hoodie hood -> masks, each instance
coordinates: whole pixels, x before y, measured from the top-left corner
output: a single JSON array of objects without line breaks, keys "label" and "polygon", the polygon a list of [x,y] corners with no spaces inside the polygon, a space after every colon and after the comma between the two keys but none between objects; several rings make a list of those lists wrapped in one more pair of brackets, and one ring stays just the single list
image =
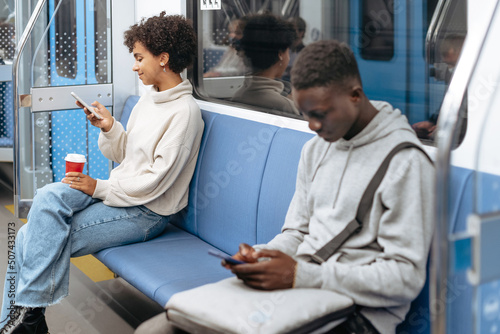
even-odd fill
[{"label": "hoodie hood", "polygon": [[395,131],[400,130],[409,131],[410,136],[414,136],[414,132],[408,122],[406,118],[399,109],[394,109],[389,103],[381,101],[370,101],[373,106],[379,111],[369,124],[359,133],[348,141],[343,138],[339,139],[335,144],[337,149],[344,150],[348,150],[352,147],[354,148],[362,146],[368,143],[371,143],[389,135]]},{"label": "hoodie hood", "polygon": [[[357,148],[364,150],[363,146],[381,141],[383,148],[380,152],[383,156],[391,150],[392,146],[398,143],[391,143],[391,139],[384,139],[397,131],[399,138],[404,138],[408,141],[418,143],[414,132],[408,123],[406,118],[399,109],[394,109],[389,103],[381,101],[370,101],[375,108],[379,111],[366,127],[358,134],[349,140],[342,138],[333,143],[327,142],[318,136],[316,139],[320,142],[317,147],[317,152],[319,159],[313,158],[316,162],[312,176],[312,180],[316,178],[316,173],[325,159],[332,151],[343,152],[346,154],[339,155],[337,159],[339,163],[336,167],[337,172],[340,177],[336,183],[333,183],[334,187],[333,208],[336,207],[346,171],[348,167],[353,161],[352,157],[353,151]],[[360,157],[355,157],[353,163],[359,163]]]}]

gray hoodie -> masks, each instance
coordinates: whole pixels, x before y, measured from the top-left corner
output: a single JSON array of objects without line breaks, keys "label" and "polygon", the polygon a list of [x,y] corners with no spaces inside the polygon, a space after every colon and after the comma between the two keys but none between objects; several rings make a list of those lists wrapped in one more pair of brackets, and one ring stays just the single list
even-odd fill
[{"label": "gray hoodie", "polygon": [[290,205],[282,232],[266,245],[260,247],[280,250],[296,258],[298,263],[294,287],[319,288],[333,290],[353,298],[356,304],[362,306],[361,311],[381,333],[395,332],[396,325],[403,321],[412,300],[416,298],[426,281],[426,263],[433,230],[432,210],[434,201],[433,181],[434,169],[423,153],[416,149],[406,149],[395,155],[390,164],[386,174],[375,194],[373,206],[363,221],[363,228],[359,233],[351,237],[327,262],[320,265],[308,263],[309,257],[341,231],[356,215],[358,204],[367,185],[384,158],[398,143],[409,141],[421,145],[405,118],[398,109],[393,109],[388,103],[371,101],[379,111],[372,121],[358,134],[350,140],[343,139],[330,143],[317,136],[305,144],[299,164],[295,194]]}]

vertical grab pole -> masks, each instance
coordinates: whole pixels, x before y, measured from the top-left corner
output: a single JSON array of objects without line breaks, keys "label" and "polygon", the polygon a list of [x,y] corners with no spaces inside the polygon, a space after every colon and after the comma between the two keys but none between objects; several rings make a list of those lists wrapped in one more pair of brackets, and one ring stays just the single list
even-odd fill
[{"label": "vertical grab pole", "polygon": [[[23,52],[27,42],[34,28],[36,22],[47,0],[39,0],[20,39],[14,55],[12,70],[13,70],[12,77],[14,104],[14,150],[13,154],[14,182],[14,196],[15,216],[19,218],[20,184],[20,135],[19,122],[20,102],[20,98],[18,90],[19,76],[20,58]],[[16,0],[16,9],[19,9],[21,0]]]},{"label": "vertical grab pole", "polygon": [[428,63],[430,64],[434,63],[434,54],[435,40],[436,36],[435,31],[443,11],[444,5],[445,7],[446,0],[439,0],[433,15],[427,32],[425,44],[426,50],[426,58]]},{"label": "vertical grab pole", "polygon": [[498,0],[489,22],[479,34],[473,38],[467,38],[453,77],[443,101],[438,122],[436,168],[436,178],[435,182],[436,194],[436,206],[435,210],[436,226],[432,248],[430,272],[430,307],[432,323],[431,328],[431,334],[447,334],[447,303],[449,262],[449,245],[448,194],[450,175],[451,151],[458,134],[457,124],[461,105],[477,63],[494,17],[498,14],[500,6]]}]

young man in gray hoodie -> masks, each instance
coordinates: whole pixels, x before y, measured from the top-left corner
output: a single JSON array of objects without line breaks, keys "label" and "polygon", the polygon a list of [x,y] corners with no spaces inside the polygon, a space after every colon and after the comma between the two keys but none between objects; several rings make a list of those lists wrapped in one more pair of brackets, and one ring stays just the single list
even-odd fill
[{"label": "young man in gray hoodie", "polygon": [[[370,101],[364,93],[356,61],[352,52],[345,44],[330,40],[313,43],[306,47],[299,55],[292,71],[292,80],[294,101],[317,136],[305,144],[299,164],[295,194],[290,205],[282,232],[267,244],[251,247],[243,243],[234,258],[254,263],[229,266],[233,272],[249,286],[259,289],[269,290],[291,288],[319,288],[332,290],[351,297],[361,310],[337,328],[337,333],[378,333],[394,333],[397,325],[403,321],[413,299],[417,297],[426,280],[426,265],[433,229],[432,207],[434,202],[433,191],[434,168],[423,152],[415,148],[405,149],[393,156],[384,178],[376,191],[372,206],[363,219],[363,226],[359,233],[352,236],[325,262],[318,264],[309,261],[314,253],[339,233],[356,215],[358,205],[365,189],[383,160],[394,147],[403,142],[420,143],[405,116],[385,102]],[[257,262],[258,257],[265,257],[271,260]]]}]

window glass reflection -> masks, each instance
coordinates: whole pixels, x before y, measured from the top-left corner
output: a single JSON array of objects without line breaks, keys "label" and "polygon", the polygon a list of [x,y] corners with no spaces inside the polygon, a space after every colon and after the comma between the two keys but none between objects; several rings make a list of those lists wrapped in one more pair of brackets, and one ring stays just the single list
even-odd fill
[{"label": "window glass reflection", "polygon": [[[442,2],[435,0],[417,0],[409,2],[396,2],[389,0],[355,0],[347,2],[339,0],[319,1],[293,0],[229,0],[222,2],[222,10],[203,11],[195,4],[193,9],[201,45],[198,65],[193,79],[199,98],[219,101],[223,103],[301,119],[302,115],[293,102],[290,73],[297,56],[306,45],[319,40],[335,39],[348,44],[357,60],[365,93],[372,101],[384,101],[401,110],[422,140],[432,143],[442,101],[453,74],[467,31],[466,0]],[[463,134],[465,134],[467,110],[465,100],[462,114]]]},{"label": "window glass reflection", "polygon": [[244,80],[243,85],[233,96],[232,101],[251,104],[259,100],[259,105],[283,114],[300,115],[289,95],[291,91],[290,83],[282,80],[283,75],[288,66],[290,59],[290,48],[296,39],[296,30],[294,24],[271,14],[267,13],[253,15],[247,18],[247,22],[243,31],[243,35],[240,41],[241,47],[240,54],[249,70]]}]

